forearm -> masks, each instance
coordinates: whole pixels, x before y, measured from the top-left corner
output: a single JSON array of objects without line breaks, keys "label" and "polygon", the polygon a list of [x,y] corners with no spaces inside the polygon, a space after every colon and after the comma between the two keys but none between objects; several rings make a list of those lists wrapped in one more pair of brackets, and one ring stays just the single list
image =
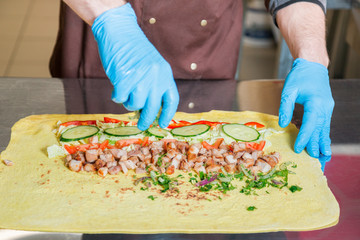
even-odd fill
[{"label": "forearm", "polygon": [[124,0],[62,0],[87,23],[91,26],[96,18],[104,12],[110,9],[118,7],[123,5],[127,2]]},{"label": "forearm", "polygon": [[329,60],[326,48],[325,31],[325,16],[323,11],[319,5],[306,2],[299,2],[290,5],[279,10],[276,15],[276,21],[283,36],[289,47],[291,53],[294,58],[302,58],[312,62],[320,63],[327,67],[329,63]]}]

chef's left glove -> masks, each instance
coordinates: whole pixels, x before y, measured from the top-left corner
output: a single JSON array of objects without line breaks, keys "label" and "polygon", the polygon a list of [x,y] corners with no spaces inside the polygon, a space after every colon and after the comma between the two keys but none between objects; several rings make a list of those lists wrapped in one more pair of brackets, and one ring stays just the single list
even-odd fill
[{"label": "chef's left glove", "polygon": [[310,156],[317,158],[322,154],[326,156],[331,156],[330,123],[334,105],[334,101],[332,96],[327,68],[323,64],[308,61],[304,59],[299,58],[294,61],[292,68],[285,81],[282,92],[279,113],[279,125],[284,128],[289,124],[292,118],[295,102],[304,106],[304,114],[301,127],[294,146],[294,151],[299,154],[305,147]]},{"label": "chef's left glove", "polygon": [[92,26],[92,30],[98,45],[101,60],[106,73],[114,87],[112,98],[114,102],[123,104],[128,110],[133,111],[142,109],[140,118],[138,122],[138,128],[145,131],[154,121],[161,107],[162,107],[159,124],[162,128],[167,127],[175,113],[179,102],[179,96],[170,65],[160,54],[147,38],[137,23],[137,19],[134,11],[129,3],[120,7],[108,10],[96,18]]}]

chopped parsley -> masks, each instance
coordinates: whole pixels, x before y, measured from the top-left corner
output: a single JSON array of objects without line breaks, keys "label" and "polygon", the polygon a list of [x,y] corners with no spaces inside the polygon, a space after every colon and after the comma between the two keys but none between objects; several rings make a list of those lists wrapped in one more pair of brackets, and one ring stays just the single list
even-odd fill
[{"label": "chopped parsley", "polygon": [[289,190],[293,193],[297,191],[301,191],[302,189],[302,188],[296,185],[291,185],[293,186],[289,187]]},{"label": "chopped parsley", "polygon": [[152,200],[155,200],[157,197],[152,196],[154,195],[149,195],[148,198]]},{"label": "chopped parsley", "polygon": [[253,211],[257,209],[255,206],[249,206],[247,209],[247,211]]}]

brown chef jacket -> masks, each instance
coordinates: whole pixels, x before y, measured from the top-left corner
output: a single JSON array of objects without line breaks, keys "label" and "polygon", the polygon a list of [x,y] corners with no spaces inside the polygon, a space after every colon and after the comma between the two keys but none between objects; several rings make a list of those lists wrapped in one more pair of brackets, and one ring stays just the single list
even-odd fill
[{"label": "brown chef jacket", "polygon": [[[129,0],[136,13],[138,23],[148,38],[162,55],[170,63],[175,79],[233,79],[235,74],[236,70],[242,27],[242,0],[193,0],[189,1],[179,0]],[[53,77],[70,78],[106,78],[99,56],[97,46],[90,27],[77,16],[67,5],[62,2],[60,12],[60,25],[57,40],[50,63],[50,70]]]}]

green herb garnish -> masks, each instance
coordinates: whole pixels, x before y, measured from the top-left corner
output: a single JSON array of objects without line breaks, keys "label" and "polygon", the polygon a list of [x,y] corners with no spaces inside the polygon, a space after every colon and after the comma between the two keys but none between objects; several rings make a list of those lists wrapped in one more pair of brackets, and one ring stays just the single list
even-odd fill
[{"label": "green herb garnish", "polygon": [[289,187],[289,190],[293,193],[297,191],[301,191],[302,189],[302,188],[296,185],[291,185],[293,186]]},{"label": "green herb garnish", "polygon": [[148,199],[154,200],[158,197],[153,197],[155,196],[151,195],[147,197],[150,198]]},{"label": "green herb garnish", "polygon": [[247,209],[247,211],[255,211],[253,210],[258,209],[254,206],[249,206]]}]

